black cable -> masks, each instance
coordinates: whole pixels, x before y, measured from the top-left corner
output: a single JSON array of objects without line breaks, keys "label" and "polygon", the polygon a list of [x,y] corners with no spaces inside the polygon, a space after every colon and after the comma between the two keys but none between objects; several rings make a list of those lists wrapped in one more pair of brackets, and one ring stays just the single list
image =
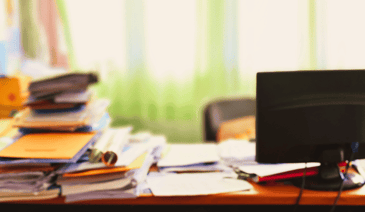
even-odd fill
[{"label": "black cable", "polygon": [[301,189],[295,205],[294,212],[295,212],[298,206],[301,199],[304,188],[305,183],[305,179],[307,167],[307,162],[305,162],[305,168],[303,174]]},{"label": "black cable", "polygon": [[354,153],[357,152],[358,146],[359,146],[358,142],[353,142],[351,148],[352,146],[352,152],[350,158],[350,159],[347,164],[346,167],[345,173],[342,181],[340,187],[340,189],[337,196],[335,201],[330,211],[331,212],[333,212],[335,208],[340,197],[341,193],[343,189],[344,182],[347,178],[347,175],[350,163],[351,163],[352,160],[353,162]]}]

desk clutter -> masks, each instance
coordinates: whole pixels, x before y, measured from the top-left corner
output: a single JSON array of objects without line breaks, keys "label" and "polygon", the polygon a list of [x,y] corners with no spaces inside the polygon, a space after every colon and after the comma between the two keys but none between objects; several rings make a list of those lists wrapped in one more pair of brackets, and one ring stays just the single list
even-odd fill
[{"label": "desk clutter", "polygon": [[[244,140],[230,140],[217,144],[168,144],[165,136],[144,132],[133,133],[133,126],[123,126],[116,128],[110,127],[111,119],[107,111],[109,104],[108,99],[99,99],[87,88],[99,79],[93,74],[65,74],[31,82],[29,89],[30,94],[25,108],[12,119],[0,119],[0,202],[11,201],[50,199],[63,196],[66,203],[99,199],[114,199],[137,198],[144,195],[165,196],[192,196],[252,190],[252,183],[259,183],[269,181],[283,180],[302,176],[304,164],[258,164],[255,160],[255,143]],[[317,175],[319,163],[307,163],[307,175]],[[342,168],[346,164],[339,164]]]}]

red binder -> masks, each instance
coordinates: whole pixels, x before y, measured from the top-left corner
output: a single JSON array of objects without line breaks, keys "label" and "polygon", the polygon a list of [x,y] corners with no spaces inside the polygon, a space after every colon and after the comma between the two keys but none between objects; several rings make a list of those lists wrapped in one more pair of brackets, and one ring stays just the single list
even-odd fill
[{"label": "red binder", "polygon": [[[282,173],[264,177],[256,176],[248,178],[248,180],[251,180],[257,183],[261,182],[276,181],[288,179],[303,177],[304,171],[304,169],[297,169],[299,170],[295,170]],[[318,167],[310,167],[312,168],[307,168],[306,172],[306,176],[312,176],[317,175],[319,171]],[[340,171],[344,173],[347,163],[345,162],[340,162],[338,165],[340,169]]]}]

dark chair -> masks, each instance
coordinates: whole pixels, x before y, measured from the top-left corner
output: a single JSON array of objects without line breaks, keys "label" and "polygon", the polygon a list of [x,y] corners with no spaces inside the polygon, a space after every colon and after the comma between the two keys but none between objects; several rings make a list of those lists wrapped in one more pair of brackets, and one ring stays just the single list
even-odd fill
[{"label": "dark chair", "polygon": [[204,142],[217,142],[217,134],[220,124],[226,121],[247,116],[256,116],[256,100],[252,98],[240,98],[238,99],[227,99],[215,100],[207,104],[204,110],[203,124],[204,126]]}]

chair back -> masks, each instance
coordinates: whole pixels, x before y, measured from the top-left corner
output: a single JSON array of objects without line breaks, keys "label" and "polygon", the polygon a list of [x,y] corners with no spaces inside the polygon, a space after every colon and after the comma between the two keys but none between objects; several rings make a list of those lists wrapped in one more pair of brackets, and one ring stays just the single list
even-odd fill
[{"label": "chair back", "polygon": [[231,99],[215,100],[206,105],[204,109],[203,126],[204,124],[204,142],[217,142],[217,134],[220,124],[226,121],[238,118],[247,116],[256,115],[256,100],[252,98],[241,98],[237,99]]}]

